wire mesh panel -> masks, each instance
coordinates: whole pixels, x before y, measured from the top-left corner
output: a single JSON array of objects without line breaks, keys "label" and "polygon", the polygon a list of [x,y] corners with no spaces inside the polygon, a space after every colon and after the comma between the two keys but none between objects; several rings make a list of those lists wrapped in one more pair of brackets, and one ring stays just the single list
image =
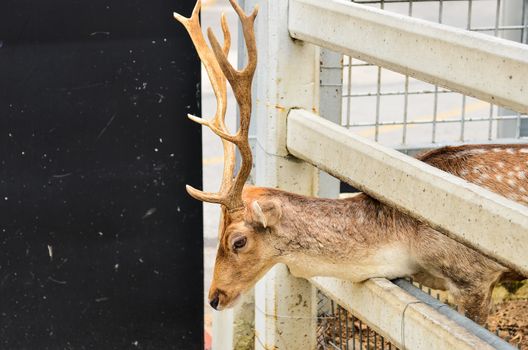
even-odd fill
[{"label": "wire mesh panel", "polygon": [[336,349],[343,350],[365,350],[369,349],[376,350],[386,350],[398,349],[397,347],[376,332],[361,320],[351,313],[329,298],[322,292],[318,290],[318,311],[317,338],[318,350]]},{"label": "wire mesh panel", "polygon": [[[341,65],[329,65],[324,62],[321,68],[322,73],[337,69],[343,69],[343,83],[334,85],[342,89],[342,117],[340,123],[357,133],[386,145],[400,149],[429,148],[448,143],[483,142],[505,139],[509,142],[526,142],[522,138],[528,136],[528,117],[514,111],[507,110],[477,99],[456,93],[438,86],[432,85],[350,57],[344,57]],[[528,37],[528,0],[356,0],[355,2],[406,15],[500,37],[518,42],[527,43]],[[328,87],[327,81],[322,80],[321,87]]]},{"label": "wire mesh panel", "polygon": [[[369,325],[318,290],[317,350],[335,349],[344,350],[369,350],[398,349],[398,347],[372,329]],[[528,301],[522,300],[509,300],[501,303],[495,307],[488,318],[488,322],[484,327],[490,332],[501,338],[517,349],[528,349],[526,310],[528,306]],[[438,291],[414,282],[413,286],[428,294],[453,310],[460,311],[452,296],[444,291]]]}]

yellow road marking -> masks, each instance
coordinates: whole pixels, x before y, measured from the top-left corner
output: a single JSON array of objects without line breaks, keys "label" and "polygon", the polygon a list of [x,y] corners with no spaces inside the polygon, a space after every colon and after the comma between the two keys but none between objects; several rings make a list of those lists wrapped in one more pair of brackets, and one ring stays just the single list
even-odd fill
[{"label": "yellow road marking", "polygon": [[[437,114],[437,121],[447,120],[457,116],[461,113],[461,108],[455,108],[450,110]],[[467,113],[477,111],[489,107],[489,103],[480,101],[470,104],[466,105],[465,111],[467,115]],[[403,129],[403,125],[388,125],[384,126],[379,126],[379,134],[384,134],[395,131]],[[375,132],[375,126],[355,133],[364,137],[370,137],[374,136]],[[432,121],[434,116],[431,114],[426,114],[412,119],[412,121]],[[407,129],[413,128],[424,124],[408,124]]]},{"label": "yellow road marking", "polygon": [[213,165],[223,163],[224,159],[223,156],[218,156],[216,157],[204,158],[202,163],[203,163],[204,166],[211,165]]}]

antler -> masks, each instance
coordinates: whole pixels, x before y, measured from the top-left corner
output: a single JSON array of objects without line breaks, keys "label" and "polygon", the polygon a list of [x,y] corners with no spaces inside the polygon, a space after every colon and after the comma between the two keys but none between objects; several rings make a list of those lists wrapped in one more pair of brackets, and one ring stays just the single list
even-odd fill
[{"label": "antler", "polygon": [[[202,201],[222,204],[227,210],[234,211],[243,207],[242,194],[243,187],[250,173],[252,165],[252,156],[248,136],[252,105],[251,98],[251,88],[257,62],[257,54],[254,30],[254,21],[258,12],[258,5],[248,17],[235,0],[229,0],[241,21],[248,54],[248,62],[246,67],[240,71],[236,70],[229,62],[227,58],[230,46],[230,34],[224,13],[221,20],[225,46],[221,47],[211,28],[208,28],[208,36],[212,49],[206,43],[202,33],[199,21],[199,14],[202,2],[198,0],[190,18],[186,18],[175,13],[174,17],[185,26],[208,73],[217,101],[217,109],[214,117],[210,120],[188,115],[191,120],[208,127],[222,139],[224,151],[224,170],[221,188],[218,193],[210,193],[201,191],[187,185],[187,192],[195,198]],[[230,134],[225,125],[225,118],[227,97],[226,88],[226,76],[232,88],[239,107],[240,115],[240,125],[238,131],[234,134]],[[242,160],[240,170],[233,180],[235,160],[234,144],[238,147]]]}]

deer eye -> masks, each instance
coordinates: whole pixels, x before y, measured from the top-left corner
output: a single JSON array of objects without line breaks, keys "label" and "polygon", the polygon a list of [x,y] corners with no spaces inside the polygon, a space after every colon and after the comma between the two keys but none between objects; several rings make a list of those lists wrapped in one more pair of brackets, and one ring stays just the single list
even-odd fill
[{"label": "deer eye", "polygon": [[238,237],[233,243],[233,248],[234,250],[238,250],[242,248],[246,245],[247,241],[247,238],[245,237]]}]

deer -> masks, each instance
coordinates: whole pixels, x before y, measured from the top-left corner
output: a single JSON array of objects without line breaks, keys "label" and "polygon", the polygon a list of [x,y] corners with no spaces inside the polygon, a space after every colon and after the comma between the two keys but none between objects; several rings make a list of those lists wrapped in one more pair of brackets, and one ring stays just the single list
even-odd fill
[{"label": "deer", "polygon": [[[191,120],[207,127],[221,138],[224,152],[224,170],[219,193],[207,193],[186,185],[187,192],[197,200],[221,205],[218,246],[213,276],[208,297],[211,307],[217,310],[233,307],[241,295],[248,290],[276,264],[282,263],[287,265],[292,275],[308,279],[315,276],[327,276],[358,282],[377,277],[392,278],[409,277],[432,288],[448,290],[468,317],[481,324],[485,323],[491,307],[491,292],[498,282],[511,277],[524,278],[508,268],[433,229],[427,225],[387,205],[364,193],[345,199],[326,199],[299,195],[278,189],[245,185],[252,167],[252,155],[248,137],[252,107],[251,86],[257,63],[257,53],[254,24],[258,11],[258,5],[248,16],[235,0],[229,0],[240,21],[247,52],[247,65],[241,70],[234,69],[227,58],[231,42],[230,31],[224,14],[220,17],[224,41],[222,46],[211,29],[207,30],[210,47],[204,38],[199,18],[202,3],[198,0],[189,19],[175,12],[174,18],[185,27],[208,74],[217,102],[216,112],[210,120],[188,115]],[[420,161],[528,206],[528,146],[490,144],[443,147],[418,156]],[[227,80],[231,86],[239,108],[240,118],[237,132],[230,133],[225,124],[227,97]],[[241,163],[238,171],[235,175],[235,153],[237,148],[240,153]]]}]

